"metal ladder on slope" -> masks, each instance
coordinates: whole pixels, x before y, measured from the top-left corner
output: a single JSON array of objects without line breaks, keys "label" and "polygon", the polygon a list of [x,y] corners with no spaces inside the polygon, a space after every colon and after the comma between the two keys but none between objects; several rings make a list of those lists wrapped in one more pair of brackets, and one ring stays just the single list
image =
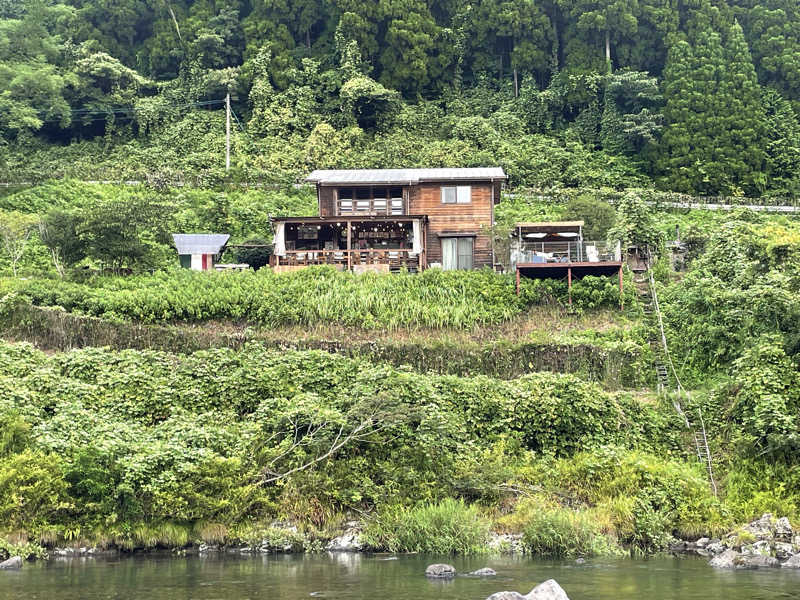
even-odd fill
[{"label": "metal ladder on slope", "polygon": [[[656,379],[657,391],[659,394],[666,393],[669,386],[669,374],[664,355],[663,346],[661,340],[651,337],[648,341],[654,357],[653,362],[656,374]],[[653,296],[653,289],[647,279],[636,280],[637,283],[647,283],[646,287],[640,289],[640,300],[642,301],[643,309],[648,321],[653,321],[656,317],[654,308],[655,304]],[[653,327],[651,322],[651,332]]]},{"label": "metal ladder on slope", "polygon": [[657,381],[657,390],[659,394],[666,393],[669,387],[669,374],[672,373],[676,385],[675,394],[672,400],[674,408],[684,422],[685,426],[691,433],[693,438],[697,457],[705,466],[714,496],[717,497],[717,486],[713,475],[712,458],[708,443],[704,421],[700,409],[697,411],[700,428],[693,426],[680,403],[681,394],[690,399],[689,393],[684,389],[675,369],[669,351],[652,271],[648,269],[648,289],[645,297],[649,296],[650,304],[645,306],[645,313],[655,318],[660,337],[658,341],[651,340],[651,346],[654,350]]}]

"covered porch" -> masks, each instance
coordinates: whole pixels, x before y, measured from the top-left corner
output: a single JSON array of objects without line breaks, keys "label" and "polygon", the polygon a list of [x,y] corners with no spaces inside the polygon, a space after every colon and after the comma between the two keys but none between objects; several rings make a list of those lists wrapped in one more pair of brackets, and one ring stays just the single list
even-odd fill
[{"label": "covered porch", "polygon": [[619,243],[610,244],[605,241],[584,241],[583,236],[583,221],[562,221],[558,222],[529,222],[517,223],[511,234],[511,264],[515,271],[517,295],[519,292],[521,277],[536,278],[568,279],[569,303],[572,303],[572,281],[588,275],[618,275],[620,292],[620,305],[622,309],[623,277],[621,247]]},{"label": "covered porch", "polygon": [[417,214],[399,217],[343,217],[297,217],[272,219],[274,231],[274,247],[271,266],[278,271],[288,271],[315,265],[331,265],[343,270],[351,270],[355,272],[388,272],[401,270],[420,271],[425,267],[425,229],[426,217]]}]

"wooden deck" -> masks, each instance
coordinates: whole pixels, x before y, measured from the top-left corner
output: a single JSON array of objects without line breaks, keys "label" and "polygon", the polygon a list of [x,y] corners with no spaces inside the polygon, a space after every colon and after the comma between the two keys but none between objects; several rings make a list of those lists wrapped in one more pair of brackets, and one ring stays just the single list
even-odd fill
[{"label": "wooden deck", "polygon": [[624,308],[623,295],[623,263],[619,261],[585,262],[553,262],[531,263],[516,263],[516,294],[520,294],[520,280],[522,276],[533,279],[559,279],[568,278],[569,304],[572,305],[571,291],[573,278],[581,278],[588,275],[600,276],[619,274],[620,308]]}]

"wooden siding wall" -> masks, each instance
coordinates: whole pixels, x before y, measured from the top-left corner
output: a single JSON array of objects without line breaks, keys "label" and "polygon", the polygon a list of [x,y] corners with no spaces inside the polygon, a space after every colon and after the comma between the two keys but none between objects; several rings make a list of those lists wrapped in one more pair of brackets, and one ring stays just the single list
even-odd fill
[{"label": "wooden siding wall", "polygon": [[484,266],[492,266],[492,255],[491,242],[487,229],[491,226],[493,214],[492,192],[493,184],[485,182],[459,182],[459,185],[472,185],[470,204],[443,204],[441,200],[441,187],[448,184],[436,183],[427,183],[412,187],[409,196],[409,214],[426,214],[429,219],[427,231],[427,263],[442,262],[440,235],[450,234],[475,234],[473,250],[473,268],[480,268]]},{"label": "wooden siding wall", "polygon": [[[404,196],[407,192],[406,214],[428,215],[426,259],[428,263],[443,261],[439,234],[475,234],[473,252],[473,261],[474,269],[492,265],[491,241],[487,230],[491,225],[493,218],[493,197],[499,200],[501,183],[479,182],[439,183],[426,183],[404,187]],[[472,186],[470,204],[443,204],[441,200],[441,186],[457,184]],[[336,216],[335,186],[318,186],[320,216]]]},{"label": "wooden siding wall", "polygon": [[324,217],[329,216],[336,216],[335,193],[336,188],[328,186],[317,186],[319,197],[319,214]]}]

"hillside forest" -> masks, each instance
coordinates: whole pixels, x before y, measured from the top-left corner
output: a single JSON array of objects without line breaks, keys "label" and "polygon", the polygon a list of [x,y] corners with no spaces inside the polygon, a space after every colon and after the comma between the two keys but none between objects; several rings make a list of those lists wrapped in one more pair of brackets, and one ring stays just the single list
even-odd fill
[{"label": "hillside forest", "polygon": [[[667,551],[676,541],[716,537],[739,549],[757,541],[742,525],[768,512],[800,526],[800,220],[800,7],[795,0],[394,0],[199,0],[0,0],[0,299],[0,556],[44,557],[62,548],[185,549],[202,545],[262,551],[321,551],[355,521],[364,550],[476,554],[512,550],[548,557],[623,556]],[[311,169],[502,166],[510,177],[489,228],[498,257],[508,256],[510,231],[516,221],[583,220],[585,236],[647,251],[649,271],[607,277],[567,280],[523,280],[517,293],[513,271],[499,269],[354,274],[325,265],[279,274],[267,265],[273,216],[317,214],[315,189],[300,184]],[[180,268],[171,232],[229,233],[232,247],[219,260],[253,265],[244,272],[198,272]],[[724,211],[674,205],[693,196],[712,196]],[[225,170],[226,96],[231,95],[231,169]],[[695,433],[703,430],[709,453],[699,461]]]},{"label": "hillside forest", "polygon": [[[535,187],[653,187],[698,195],[792,196],[800,190],[800,7],[792,0],[486,0],[466,2],[355,0],[242,1],[124,0],[110,4],[97,0],[6,0],[0,3],[0,179],[11,182],[66,176],[84,179],[296,181],[312,168],[502,165],[513,184]],[[224,168],[224,98],[231,93],[234,135],[231,172]]]}]

